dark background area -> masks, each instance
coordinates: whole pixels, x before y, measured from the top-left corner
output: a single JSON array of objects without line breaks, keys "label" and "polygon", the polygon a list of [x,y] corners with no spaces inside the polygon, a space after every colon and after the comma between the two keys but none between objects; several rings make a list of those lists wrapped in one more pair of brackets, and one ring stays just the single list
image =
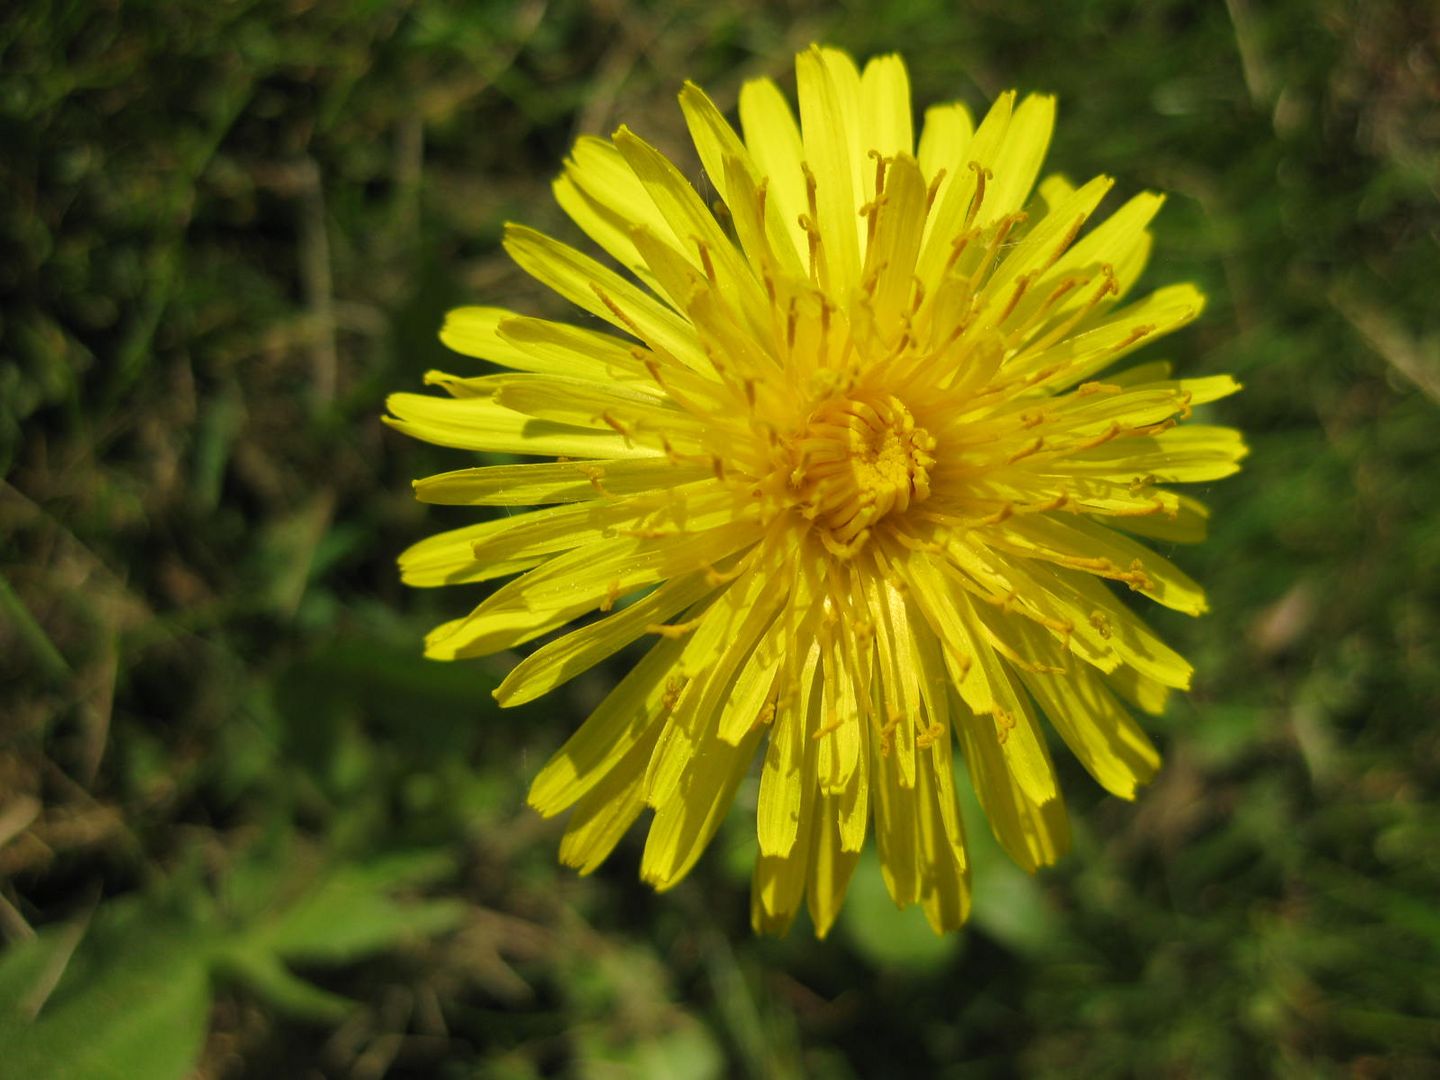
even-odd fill
[{"label": "dark background area", "polygon": [[[1440,255],[1440,10],[1430,3],[906,0],[888,5],[614,0],[501,3],[185,3],[22,3],[0,16],[0,954],[0,1039],[14,1076],[884,1076],[1437,1076],[1440,1068]],[[917,911],[894,912],[868,855],[835,932],[822,944],[802,921],[784,941],[753,939],[747,925],[753,784],[690,879],[661,898],[638,883],[634,836],[590,879],[555,866],[559,828],[523,808],[528,780],[623,668],[600,669],[535,705],[501,713],[489,698],[508,659],[441,665],[419,658],[423,631],[474,604],[465,590],[406,591],[393,560],[408,543],[473,516],[412,501],[409,479],[472,462],[382,428],[383,394],[418,387],[425,369],[474,370],[435,339],[445,309],[476,302],[572,319],[498,251],[500,225],[513,218],[573,238],[548,190],[573,138],[628,123],[700,178],[673,95],[691,77],[731,110],[742,79],[768,73],[792,91],[791,56],[813,40],[906,57],[918,106],[959,98],[979,112],[1006,87],[1057,92],[1061,111],[1048,169],[1119,178],[1112,205],[1143,187],[1170,193],[1142,288],[1193,279],[1211,296],[1205,316],[1158,351],[1187,375],[1233,371],[1247,387],[1214,415],[1243,429],[1253,451],[1242,474],[1199,493],[1215,508],[1209,542],[1170,553],[1209,588],[1213,613],[1195,622],[1157,610],[1151,619],[1197,666],[1196,688],[1156,725],[1167,765],[1134,805],[1107,798],[1066,754],[1056,756],[1074,821],[1074,852],[1033,879],[1007,863],[973,819],[976,910],[965,934],[935,939]]]}]

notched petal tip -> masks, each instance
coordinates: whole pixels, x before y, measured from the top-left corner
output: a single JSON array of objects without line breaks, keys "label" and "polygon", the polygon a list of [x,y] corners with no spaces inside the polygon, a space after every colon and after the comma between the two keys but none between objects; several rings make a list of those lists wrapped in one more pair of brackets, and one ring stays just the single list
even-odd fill
[{"label": "notched petal tip", "polygon": [[502,223],[502,244],[508,250],[512,243],[523,241],[538,241],[542,242],[546,239],[545,234],[534,228],[519,222],[508,220]]}]

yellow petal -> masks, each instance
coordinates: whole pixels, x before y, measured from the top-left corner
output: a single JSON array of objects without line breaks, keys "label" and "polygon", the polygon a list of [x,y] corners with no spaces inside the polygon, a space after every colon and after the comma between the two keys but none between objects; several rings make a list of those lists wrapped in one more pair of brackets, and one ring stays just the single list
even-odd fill
[{"label": "yellow petal", "polygon": [[[1052,208],[1025,236],[993,273],[986,290],[1000,302],[1008,301],[1013,285],[1022,274],[1045,271],[1054,264],[1070,241],[1113,186],[1114,181],[1105,175],[1093,179]],[[1047,293],[1042,277],[1041,284],[1030,291],[1033,303],[1042,303]],[[1026,305],[1022,305],[1016,312],[1023,315]]]},{"label": "yellow petal", "polygon": [[917,272],[933,296],[939,283],[941,271],[949,259],[953,244],[965,225],[977,188],[977,178],[984,169],[992,167],[1010,125],[1015,93],[1008,91],[998,96],[979,127],[965,145],[964,159],[956,162],[931,208],[922,253],[917,263]]},{"label": "yellow petal", "polygon": [[1186,378],[1137,385],[1131,388],[1131,392],[1143,392],[1161,389],[1180,393],[1188,405],[1195,406],[1210,403],[1238,392],[1244,387],[1230,375],[1215,375],[1196,378]]},{"label": "yellow petal", "polygon": [[1069,847],[1069,830],[1063,802],[1058,795],[1043,802],[1037,802],[1029,796],[1008,768],[1001,749],[989,732],[993,725],[988,717],[977,717],[962,707],[956,714],[955,725],[975,792],[996,839],[1010,856],[1027,872],[1034,872],[1038,867],[1054,863]]},{"label": "yellow petal", "polygon": [[[860,91],[861,125],[860,145],[864,154],[874,150],[884,158],[903,154],[908,156],[914,153],[913,121],[908,73],[900,56],[891,54],[872,58],[868,61],[862,74]],[[873,187],[867,194],[867,198],[874,197]]]},{"label": "yellow petal", "polygon": [[797,56],[796,69],[805,158],[815,178],[820,245],[819,256],[820,283],[834,296],[845,297],[858,280],[860,265],[860,231],[857,153],[851,139],[858,141],[856,106],[858,75],[851,84],[852,64],[847,74],[844,61],[832,52],[813,47]]},{"label": "yellow petal", "polygon": [[1078,515],[1035,514],[1012,519],[997,531],[1011,551],[1083,570],[1084,566],[1077,566],[1077,560],[1105,559],[1115,571],[1126,573],[1139,571],[1144,580],[1136,579],[1132,587],[1167,607],[1193,615],[1203,614],[1207,609],[1203,589],[1168,560],[1143,545],[1134,542],[1102,524]]},{"label": "yellow petal", "polygon": [[[1116,270],[1117,296],[1123,296],[1143,268],[1148,247],[1147,227],[1164,204],[1164,196],[1151,192],[1143,192],[1134,196],[1070,249],[1056,265],[1047,280],[1059,278],[1087,267],[1109,264]],[[1082,302],[1077,296],[1062,304],[1060,310],[1065,310]]]},{"label": "yellow petal", "polygon": [[501,588],[467,616],[427,636],[426,655],[438,659],[480,656],[532,640],[585,612],[609,604],[651,583],[711,567],[758,539],[758,527],[745,519],[705,532],[680,534],[660,539],[626,538],[604,541],[553,558]]},{"label": "yellow petal", "polygon": [[782,934],[788,930],[804,897],[809,877],[814,838],[813,815],[815,789],[813,784],[805,787],[803,801],[798,813],[802,826],[795,842],[786,857],[760,855],[757,859],[752,877],[751,904],[751,922],[755,933]]},{"label": "yellow petal", "polygon": [[706,531],[732,522],[744,506],[734,491],[718,484],[713,477],[683,485],[670,492],[646,492],[626,498],[544,508],[502,519],[502,526],[474,542],[473,555],[479,561],[524,558],[568,550],[621,535],[652,539]]},{"label": "yellow petal", "polygon": [[[1102,633],[1102,626],[1089,618],[1095,609],[1060,577],[1056,568],[1034,560],[1012,558],[996,547],[987,556],[995,577],[984,582],[1001,596],[1013,596],[1012,604],[1034,615],[1051,634],[1079,658],[1103,671],[1113,670],[1123,662],[1110,640]],[[989,605],[980,605],[982,618],[993,637],[1006,638],[1004,623],[1007,617],[1005,609],[992,610]]]},{"label": "yellow petal", "polygon": [[395,392],[386,399],[391,415],[383,418],[389,426],[424,441],[459,449],[518,454],[591,458],[658,457],[660,450],[629,443],[617,431],[588,429],[536,419],[503,407],[491,398],[449,399],[431,395]]},{"label": "yellow petal", "polygon": [[930,107],[925,112],[918,150],[918,162],[928,189],[940,175],[940,182],[936,187],[936,204],[944,199],[946,186],[966,171],[969,145],[974,133],[973,119],[964,104],[953,103]]},{"label": "yellow petal", "polygon": [[[503,708],[531,701],[586,670],[652,630],[701,600],[714,588],[702,573],[668,581],[642,599],[605,618],[577,629],[538,649],[514,668],[494,692],[494,696]],[[699,612],[691,612],[688,617],[696,617]]]},{"label": "yellow petal", "polygon": [[601,203],[577,185],[570,175],[561,175],[552,182],[552,193],[557,203],[588,237],[656,293],[662,293],[653,274],[631,238],[630,232],[635,226],[628,216],[612,206]]},{"label": "yellow petal", "polygon": [[482,564],[476,561],[473,554],[474,544],[504,527],[504,519],[467,526],[428,537],[407,548],[398,558],[403,583],[416,587],[428,587],[485,581],[512,574],[536,565],[540,558],[526,558]]},{"label": "yellow petal", "polygon": [[768,319],[768,305],[751,270],[695,191],[675,166],[652,146],[622,126],[614,136],[615,144],[642,184],[649,197],[676,235],[678,248],[696,267],[715,274],[714,282],[736,312],[759,319]]},{"label": "yellow petal", "polygon": [[816,741],[808,737],[810,718],[819,707],[814,697],[815,678],[819,663],[819,647],[812,643],[797,686],[781,697],[761,775],[757,808],[757,834],[761,856],[782,858],[790,854],[800,833],[807,790],[814,790],[816,770]]},{"label": "yellow petal", "polygon": [[1206,482],[1223,478],[1237,472],[1248,450],[1240,433],[1236,429],[1196,424],[1187,424],[1149,437],[1120,439],[1050,462],[1049,471],[1067,475],[1108,477],[1121,482],[1172,483]]},{"label": "yellow petal", "polygon": [[791,245],[798,258],[804,258],[808,249],[806,235],[799,223],[799,216],[807,212],[806,186],[801,165],[804,155],[800,132],[785,96],[770,79],[747,81],[742,87],[739,100],[739,111],[747,148],[760,174],[767,183],[769,200],[776,205]]},{"label": "yellow petal", "polygon": [[1056,369],[1056,373],[1039,384],[1057,389],[1075,385],[1112,364],[1121,357],[1193,320],[1204,308],[1205,298],[1193,285],[1183,284],[1160,289],[1143,300],[1106,316],[1091,328],[1043,349],[1023,351],[1007,364],[1006,371],[1017,375]]},{"label": "yellow petal", "polygon": [[855,681],[844,657],[834,647],[822,649],[822,727],[810,735],[820,741],[818,767],[822,792],[837,795],[847,790],[861,762],[861,747],[864,721],[861,714]]},{"label": "yellow petal", "polygon": [[1035,728],[1030,712],[1006,667],[988,643],[968,596],[935,567],[928,556],[919,556],[906,563],[906,571],[915,586],[913,594],[945,649],[945,662],[954,674],[964,674],[957,680],[959,692],[982,726],[987,724],[1007,766],[1031,800],[1039,804],[1056,797],[1057,787],[1047,752]]},{"label": "yellow petal", "polygon": [[691,635],[677,670],[689,680],[678,700],[647,771],[647,801],[661,808],[677,797],[684,773],[700,745],[718,737],[714,720],[731,691],[735,672],[750,654],[788,593],[784,588],[777,588],[771,569],[758,559],[735,584],[725,590]]},{"label": "yellow petal", "polygon": [[881,328],[891,328],[891,336],[897,336],[902,330],[901,314],[909,310],[914,286],[913,270],[922,239],[926,190],[918,164],[906,154],[893,158],[886,171],[884,197],[878,212],[875,232],[867,251],[863,281],[868,285],[872,280],[876,282],[872,303],[874,322]]},{"label": "yellow petal", "polygon": [[731,200],[725,166],[726,157],[738,160],[747,176],[758,183],[759,175],[742,141],[704,90],[694,83],[686,81],[679,96],[680,105],[689,131],[706,174],[721,199],[728,204]]},{"label": "yellow petal", "polygon": [[1142,620],[1118,601],[1106,586],[1087,574],[1055,566],[1032,565],[1035,570],[1029,580],[1032,586],[1049,594],[1068,612],[1073,626],[1072,641],[1084,638],[1108,648],[1122,661],[1146,676],[1175,689],[1189,689],[1193,668],[1181,656],[1162,642]]},{"label": "yellow petal", "polygon": [[546,818],[565,810],[588,792],[647,739],[645,757],[637,763],[631,760],[627,773],[643,779],[643,768],[661,721],[660,706],[666,690],[666,680],[681,650],[681,643],[662,638],[616,686],[534,778],[528,796],[528,803]]},{"label": "yellow petal", "polygon": [[[1085,665],[1073,664],[1063,673],[1021,671],[1020,675],[1052,725],[1078,759],[1103,787],[1121,798],[1132,799],[1138,787],[1152,779],[1159,767],[1160,757],[1151,740],[1105,686],[1099,674]],[[1050,667],[1061,660],[1060,650],[1043,632],[1033,628],[1022,628],[1031,657]]]},{"label": "yellow petal", "polygon": [[1111,672],[1102,674],[1105,683],[1126,701],[1150,715],[1163,715],[1171,692],[1170,688],[1141,674],[1128,666],[1122,666]]},{"label": "yellow petal", "polygon": [[1117,518],[1108,522],[1111,526],[1138,535],[1170,543],[1199,543],[1206,538],[1209,510],[1202,502],[1190,496],[1182,494],[1177,497],[1177,504],[1173,517],[1163,515],[1157,516]]},{"label": "yellow petal", "polygon": [[1046,213],[1053,213],[1055,209],[1072,196],[1077,189],[1064,174],[1055,173],[1042,178],[1037,186],[1037,196],[1045,205]]},{"label": "yellow petal", "polygon": [[867,582],[869,617],[877,631],[875,637],[878,659],[878,670],[884,686],[882,698],[891,713],[882,717],[882,726],[890,731],[888,758],[895,768],[897,781],[902,788],[912,788],[915,781],[915,730],[921,724],[922,702],[918,659],[916,655],[909,606],[897,588],[889,582],[873,580]]},{"label": "yellow petal", "polygon": [[514,312],[499,308],[471,306],[458,308],[447,312],[440,334],[441,342],[456,352],[507,366],[524,366],[527,357],[523,350],[504,340],[497,334],[500,322],[518,317]]},{"label": "yellow petal", "polygon": [[639,337],[651,347],[698,371],[710,371],[710,366],[684,320],[638,288],[584,254],[528,227],[511,224],[506,226],[504,246],[514,262],[533,277],[583,309]]},{"label": "yellow petal", "polygon": [[466,468],[413,481],[416,498],[423,502],[441,505],[490,505],[523,506],[587,501],[599,497],[619,497],[686,484],[713,475],[708,465],[675,463],[665,458],[637,458],[607,461],[537,463]]},{"label": "yellow petal", "polygon": [[1055,98],[1050,95],[1029,95],[1015,109],[998,152],[987,163],[994,171],[993,181],[989,184],[976,222],[982,227],[1020,209],[1024,204],[1035,181],[1049,145],[1055,119]]},{"label": "yellow petal", "polygon": [[[724,164],[728,194],[727,203],[739,239],[749,261],[764,273],[796,280],[802,280],[806,274],[779,204],[770,194],[768,180],[752,174],[753,165],[735,156],[726,156]],[[799,229],[798,222],[791,222],[795,230]]]},{"label": "yellow petal", "polygon": [[719,737],[727,743],[736,744],[751,730],[764,724],[768,706],[773,706],[775,681],[789,643],[783,621],[772,622],[747,659],[742,662],[722,704],[718,730]]},{"label": "yellow petal", "polygon": [[843,851],[859,853],[863,848],[869,816],[869,804],[871,785],[871,771],[869,761],[869,741],[865,732],[858,732],[858,762],[844,790],[839,793],[838,801],[840,844]]},{"label": "yellow petal", "polygon": [[574,194],[560,200],[563,208],[593,239],[628,267],[635,269],[639,261],[629,237],[629,229],[635,225],[643,225],[655,231],[668,242],[677,243],[676,237],[667,221],[650,200],[643,184],[613,143],[591,136],[583,136],[575,144],[564,175],[557,183],[557,197],[561,196],[561,188],[568,185]]},{"label": "yellow petal", "polygon": [[428,386],[439,386],[454,398],[471,398],[475,397],[492,398],[498,385],[496,380],[505,377],[492,374],[483,376],[463,377],[432,369],[424,372],[423,383]]},{"label": "yellow petal", "polygon": [[1109,384],[1128,388],[1142,384],[1170,380],[1173,374],[1173,362],[1165,360],[1157,360],[1140,363],[1119,372],[1106,373],[1105,381]]},{"label": "yellow petal", "polygon": [[1041,504],[1053,501],[1056,490],[1065,493],[1067,513],[1077,511],[1113,519],[1117,526],[1133,518],[1179,516],[1179,496],[1166,489],[1144,486],[1102,478],[1075,476],[1050,470],[1044,462],[1031,466],[1028,462],[1004,474],[991,488],[1016,504]]},{"label": "yellow petal", "polygon": [[840,825],[840,796],[821,795],[817,799],[814,815],[814,835],[812,859],[806,893],[807,905],[817,937],[823,940],[830,931],[842,905],[849,883],[859,859],[859,853],[844,850],[841,842]]},{"label": "yellow petal", "polygon": [[785,655],[793,640],[793,624],[786,611],[801,602],[789,584],[795,571],[768,559],[764,551],[757,558],[756,570],[758,594],[745,597],[745,606],[739,606],[724,634],[723,648],[712,661],[702,657],[698,662],[706,670],[694,680],[705,689],[697,708],[702,711],[718,710],[718,736],[725,741],[735,745],[750,731],[762,729],[764,716],[779,695],[789,690],[781,667],[791,658]]},{"label": "yellow petal", "polygon": [[949,715],[937,715],[938,728],[930,742],[928,763],[931,769],[933,803],[942,831],[942,838],[950,847],[950,858],[961,873],[968,874],[968,860],[964,827],[955,790],[953,728]]},{"label": "yellow petal", "polygon": [[685,435],[698,446],[698,433],[703,432],[705,421],[685,412],[657,393],[615,383],[609,385],[545,375],[516,374],[502,377],[495,390],[494,400],[501,406],[540,420],[569,426],[614,431],[619,427],[622,438],[644,441],[639,432],[669,435],[675,442]]},{"label": "yellow petal", "polygon": [[501,340],[519,349],[523,358],[511,362],[511,366],[532,372],[604,382],[639,382],[652,387],[653,382],[634,353],[636,346],[622,339],[593,330],[530,317],[511,317],[500,322],[497,331]]},{"label": "yellow petal", "polygon": [[876,840],[883,878],[894,902],[902,908],[919,900],[921,893],[921,870],[917,855],[918,820],[916,791],[914,787],[902,787],[895,762],[880,753],[877,744],[874,773],[875,795],[874,807]]},{"label": "yellow petal", "polygon": [[1058,787],[1048,752],[1026,701],[1009,668],[983,637],[978,620],[971,610],[971,637],[975,645],[975,669],[988,687],[992,715],[976,717],[981,739],[985,737],[983,729],[988,724],[1008,770],[1017,784],[1032,802],[1039,804],[1058,798]]},{"label": "yellow petal", "polygon": [[658,292],[662,293],[679,312],[686,313],[693,294],[707,287],[701,270],[674,246],[661,240],[654,232],[641,226],[636,226],[630,230],[630,238]]},{"label": "yellow petal", "polygon": [[736,788],[748,769],[761,733],[757,728],[737,746],[731,746],[712,736],[705,744],[704,752],[693,757],[689,763],[681,797],[670,800],[658,809],[649,831],[640,869],[641,878],[663,892],[679,882],[695,863],[729,809]]},{"label": "yellow petal", "polygon": [[933,930],[937,933],[945,933],[960,928],[968,918],[970,910],[969,870],[962,833],[957,837],[959,818],[950,768],[949,742],[951,734],[947,731],[942,739],[945,749],[943,763],[919,770],[916,789],[916,839],[924,872],[921,894],[922,907]]},{"label": "yellow petal", "polygon": [[593,872],[604,861],[644,807],[642,793],[643,764],[657,733],[653,726],[628,751],[575,805],[560,843],[559,858],[561,863],[575,868],[583,875]]}]

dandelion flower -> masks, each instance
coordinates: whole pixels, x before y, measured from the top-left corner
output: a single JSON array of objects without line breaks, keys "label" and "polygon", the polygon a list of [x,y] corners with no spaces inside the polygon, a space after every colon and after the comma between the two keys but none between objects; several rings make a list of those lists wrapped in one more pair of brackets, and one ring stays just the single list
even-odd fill
[{"label": "dandelion flower", "polygon": [[535,778],[528,800],[544,816],[570,810],[560,858],[585,873],[596,868],[643,811],[652,811],[640,874],[658,889],[673,887],[692,867],[759,759],[752,921],[757,931],[783,932],[804,902],[820,935],[832,926],[872,821],[885,883],[897,905],[920,904],[937,931],[960,926],[969,910],[967,849],[955,792],[956,747],[997,841],[1027,871],[1052,862],[1067,848],[1068,827],[1041,716],[1102,786],[1127,800],[1156,772],[1160,756],[1129,710],[1157,713],[1193,672],[1116,594],[1126,589],[1190,615],[1206,608],[1200,587],[1137,539],[1200,540],[1207,511],[1169,486],[1230,475],[1246,451],[1237,431],[1187,421],[1193,408],[1239,389],[1229,376],[1175,380],[1155,361],[1100,379],[1115,361],[1197,317],[1204,297],[1188,283],[1125,301],[1145,262],[1160,196],[1144,192],[1087,229],[1112,180],[1037,179],[1053,126],[1054,98],[1002,93],[977,127],[958,103],[928,109],[916,144],[906,69],[894,55],[858,67],[846,53],[815,46],[797,56],[799,122],[772,81],[744,85],[738,134],[698,86],[685,85],[679,102],[716,202],[709,206],[670,160],[630,130],[579,140],[553,188],[561,207],[625,272],[522,225],[507,227],[504,247],[524,270],[611,329],[566,325],[481,306],[452,311],[440,336],[452,350],[509,368],[504,374],[427,376],[450,396],[398,393],[388,399],[393,427],[443,447],[554,459],[462,469],[416,481],[418,498],[443,505],[543,507],[432,536],[401,556],[403,578],[417,587],[513,578],[427,638],[426,655],[444,660],[497,653],[563,629],[513,668],[495,694],[503,706],[532,700],[638,640],[649,649]]}]

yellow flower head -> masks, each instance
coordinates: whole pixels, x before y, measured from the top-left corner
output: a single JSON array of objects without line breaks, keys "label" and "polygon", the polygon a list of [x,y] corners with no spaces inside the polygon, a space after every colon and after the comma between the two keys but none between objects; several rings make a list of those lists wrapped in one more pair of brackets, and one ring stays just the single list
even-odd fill
[{"label": "yellow flower head", "polygon": [[717,203],[709,207],[672,162],[628,129],[579,141],[553,189],[563,209],[627,274],[522,225],[507,228],[505,247],[521,268],[615,330],[612,334],[479,307],[451,312],[441,337],[454,350],[513,370],[479,377],[429,376],[451,396],[393,394],[390,424],[433,444],[556,460],[464,469],[417,481],[422,501],[457,505],[549,506],[430,537],[401,556],[404,579],[421,587],[518,576],[427,639],[427,655],[448,660],[510,649],[595,614],[519,662],[495,694],[504,706],[531,700],[641,638],[650,649],[534,780],[529,802],[545,816],[571,809],[560,858],[584,872],[595,869],[643,810],[653,810],[640,873],[660,890],[676,884],[696,862],[756,757],[761,755],[752,915],[756,930],[783,931],[805,899],[818,934],[831,928],[872,819],[885,881],[897,905],[920,903],[937,931],[961,925],[969,908],[967,860],[951,761],[957,743],[996,838],[1025,869],[1053,862],[1067,846],[1068,829],[1039,714],[1107,790],[1130,799],[1160,758],[1124,703],[1155,714],[1192,672],[1115,594],[1111,581],[1190,615],[1205,610],[1201,588],[1133,536],[1181,542],[1202,538],[1205,508],[1166,486],[1230,475],[1246,451],[1235,430],[1182,422],[1194,407],[1237,390],[1229,376],[1174,380],[1160,362],[1096,380],[1114,361],[1196,317],[1204,298],[1188,284],[1122,303],[1146,261],[1159,196],[1141,193],[1086,233],[1111,179],[1036,181],[1052,130],[1054,99],[1001,94],[977,129],[961,104],[929,108],[916,146],[906,70],[894,55],[857,67],[844,52],[813,47],[797,56],[799,124],[773,82],[748,82],[740,95],[741,138],[700,88],[687,84],[679,100]]}]

